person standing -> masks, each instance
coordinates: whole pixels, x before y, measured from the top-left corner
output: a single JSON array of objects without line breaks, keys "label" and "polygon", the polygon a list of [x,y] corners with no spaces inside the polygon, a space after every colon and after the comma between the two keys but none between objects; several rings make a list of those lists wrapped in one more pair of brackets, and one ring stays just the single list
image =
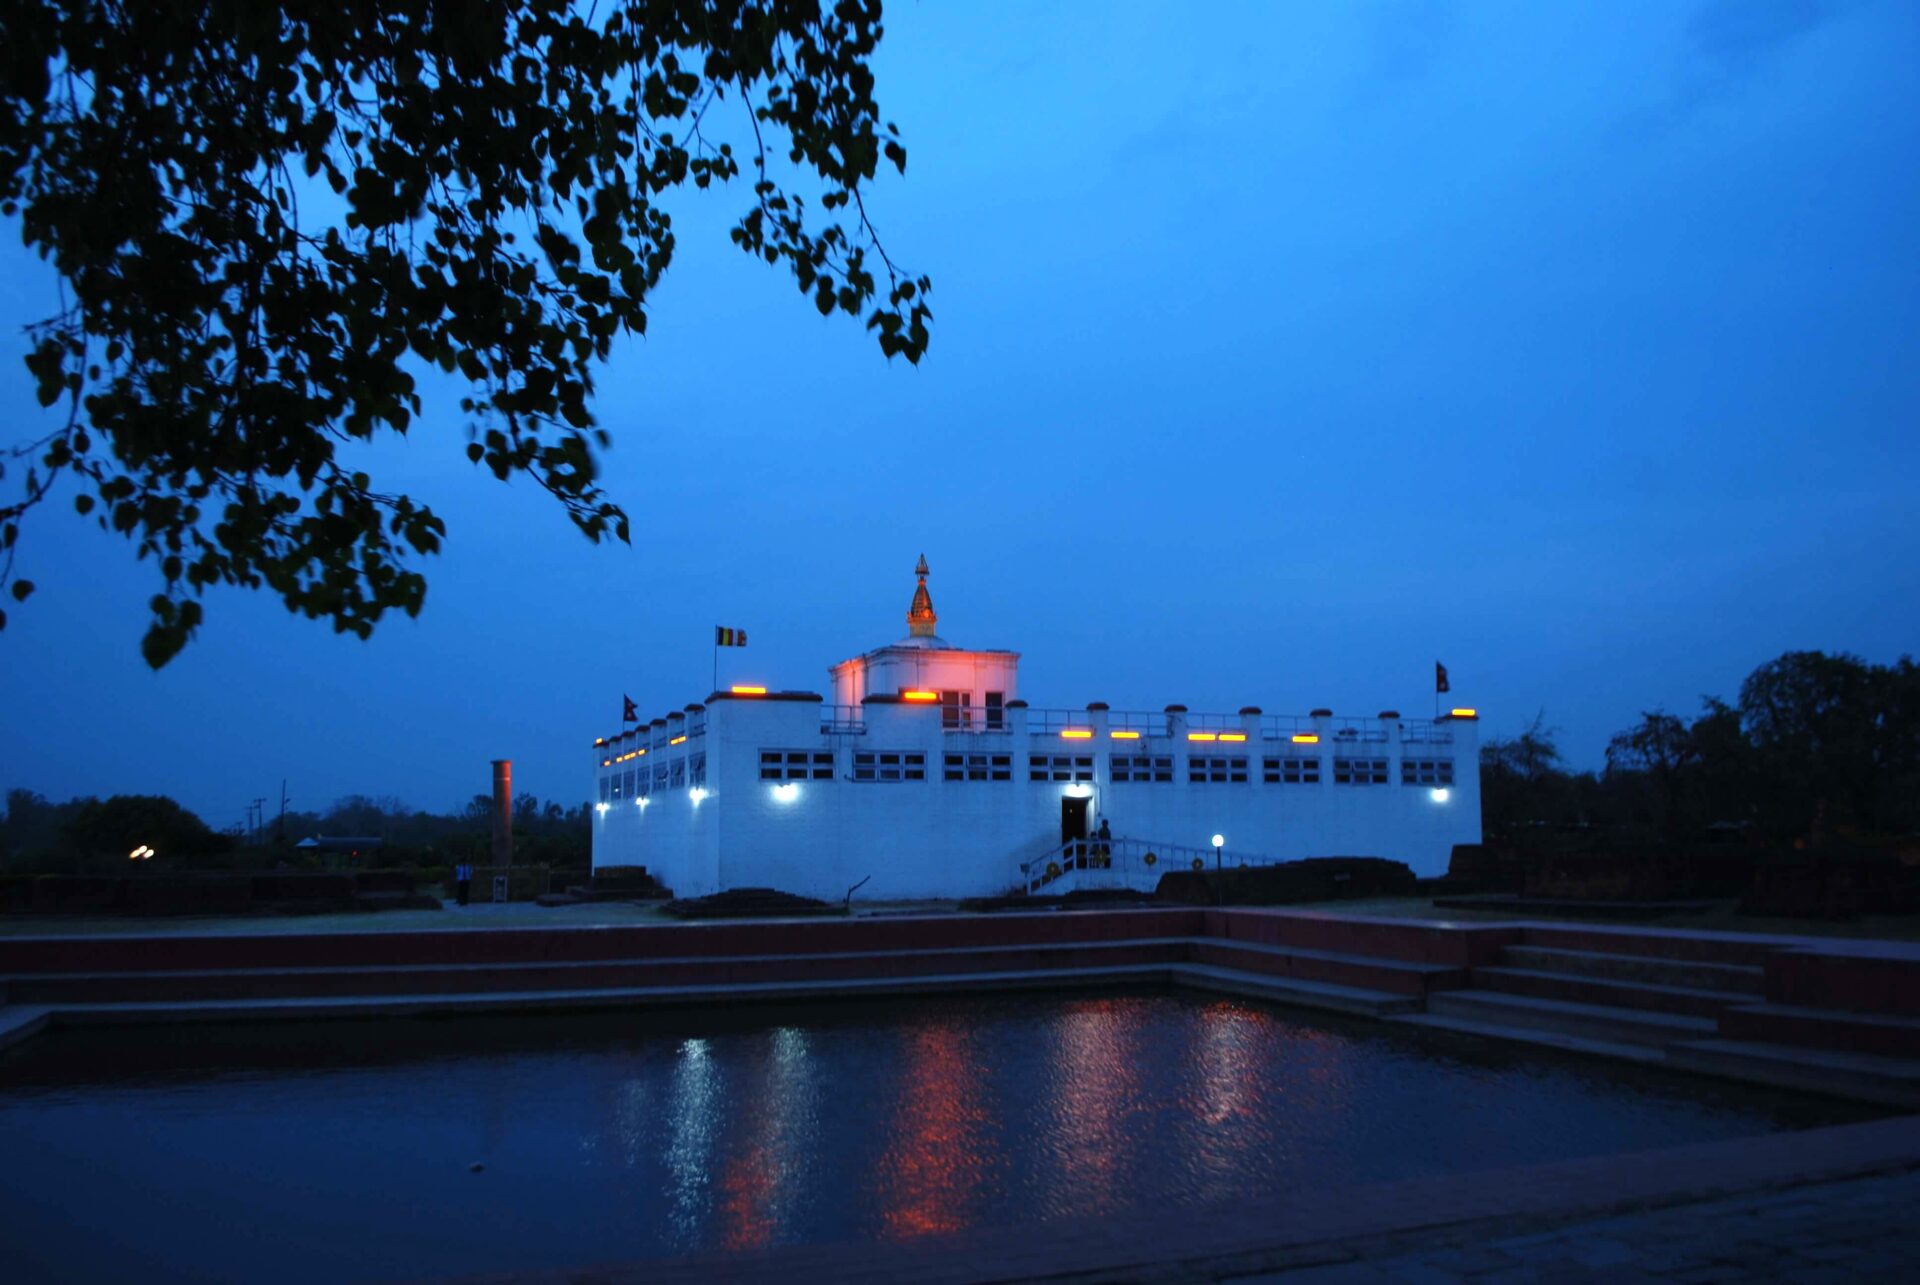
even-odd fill
[{"label": "person standing", "polygon": [[463,907],[469,904],[470,887],[472,876],[472,867],[470,863],[463,862],[456,865],[455,875],[456,879],[458,904]]}]

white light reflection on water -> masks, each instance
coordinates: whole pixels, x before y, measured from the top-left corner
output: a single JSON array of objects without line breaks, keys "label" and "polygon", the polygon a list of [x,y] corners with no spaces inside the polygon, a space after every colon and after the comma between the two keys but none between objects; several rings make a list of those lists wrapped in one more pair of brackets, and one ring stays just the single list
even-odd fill
[{"label": "white light reflection on water", "polygon": [[817,1100],[816,1078],[806,1033],[794,1027],[780,1027],[769,1033],[770,1056],[757,1060],[754,1083],[742,1092],[737,1125],[729,1134],[728,1159],[719,1184],[719,1230],[721,1244],[728,1249],[754,1248],[790,1240],[811,1172],[808,1161],[816,1144]]},{"label": "white light reflection on water", "polygon": [[678,1245],[700,1244],[711,1201],[710,1185],[724,1088],[706,1039],[692,1038],[682,1041],[670,1081],[668,1097],[669,1143],[665,1159],[669,1180],[670,1232]]}]

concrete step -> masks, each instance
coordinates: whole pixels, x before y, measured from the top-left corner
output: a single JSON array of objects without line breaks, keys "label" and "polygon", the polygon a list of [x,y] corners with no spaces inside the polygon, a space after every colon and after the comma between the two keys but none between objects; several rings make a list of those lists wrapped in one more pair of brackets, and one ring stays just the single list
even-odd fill
[{"label": "concrete step", "polygon": [[1920,1059],[1887,1057],[1760,1042],[1718,1039],[1674,1043],[1665,1050],[1668,1064],[1685,1070],[1920,1110]]},{"label": "concrete step", "polygon": [[730,957],[694,957],[361,967],[232,969],[28,975],[10,981],[19,1000],[38,1004],[119,1003],[550,991],[848,980],[932,973],[998,972],[1186,962],[1192,944],[1189,938],[1143,938],[1122,941]]},{"label": "concrete step", "polygon": [[1719,1017],[1719,1035],[1731,1040],[1789,1045],[1900,1058],[1920,1058],[1920,1018],[1772,1004],[1756,1004],[1725,1010]]},{"label": "concrete step", "polygon": [[1365,988],[1257,973],[1202,964],[1183,964],[1171,968],[1172,981],[1197,989],[1245,996],[1283,1004],[1379,1017],[1418,1011],[1421,1001],[1415,997]]},{"label": "concrete step", "polygon": [[9,1005],[0,1008],[0,1051],[44,1031],[50,1025],[51,1011],[45,1006]]},{"label": "concrete step", "polygon": [[1428,997],[1427,1011],[1435,1015],[1504,1026],[1546,1030],[1599,1041],[1660,1046],[1675,1040],[1712,1038],[1719,1033],[1714,1021],[1705,1018],[1559,1000],[1543,999],[1486,990],[1438,991]]},{"label": "concrete step", "polygon": [[1754,1003],[1752,995],[1508,967],[1480,967],[1472,970],[1472,983],[1479,988],[1532,997],[1711,1018],[1730,1006]]},{"label": "concrete step", "polygon": [[1758,965],[1728,964],[1527,945],[1507,946],[1502,953],[1502,965],[1518,968],[1710,991],[1762,995],[1765,991],[1764,969]]},{"label": "concrete step", "polygon": [[1529,924],[1524,927],[1521,945],[1586,952],[1759,967],[1786,943],[1786,939],[1772,939],[1746,934],[1590,924]]},{"label": "concrete step", "polygon": [[1662,1050],[1648,1045],[1582,1037],[1549,1030],[1426,1013],[1390,1016],[1392,1022],[1426,1029],[1453,1032],[1475,1037],[1510,1041],[1567,1052],[1656,1065],[1664,1060]]},{"label": "concrete step", "polygon": [[1190,956],[1195,963],[1309,981],[1315,981],[1411,996],[1424,996],[1429,990],[1464,987],[1468,977],[1465,968],[1238,940],[1195,939]]},{"label": "concrete step", "polygon": [[163,1024],[185,1022],[302,1021],[374,1017],[658,1007],[882,997],[978,991],[1164,985],[1176,982],[1167,965],[1130,965],[1099,968],[951,974],[750,984],[534,990],[479,993],[371,995],[111,1003],[57,1006],[47,1010],[55,1026]]}]

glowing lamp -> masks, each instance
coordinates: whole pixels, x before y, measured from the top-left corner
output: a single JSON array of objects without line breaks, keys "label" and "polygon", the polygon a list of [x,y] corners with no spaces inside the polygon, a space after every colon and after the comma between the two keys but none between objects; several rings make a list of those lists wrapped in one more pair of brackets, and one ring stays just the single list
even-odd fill
[{"label": "glowing lamp", "polygon": [[1247,738],[1244,733],[1221,733],[1218,738],[1221,742],[1244,742]]},{"label": "glowing lamp", "polygon": [[689,791],[689,797],[691,802],[696,806],[708,796],[710,792],[703,788],[695,787]]},{"label": "glowing lamp", "polygon": [[799,796],[800,788],[798,784],[789,782],[773,786],[771,792],[774,799],[782,803],[791,803],[797,800]]},{"label": "glowing lamp", "polygon": [[608,811],[609,805],[605,802],[601,802],[596,805],[596,810],[603,814]]},{"label": "glowing lamp", "polygon": [[1111,739],[1137,740],[1141,738],[1141,733],[1137,731],[1125,730],[1115,730],[1110,732]]},{"label": "glowing lamp", "polygon": [[1212,742],[1221,739],[1217,733],[1209,732],[1191,732],[1187,734],[1188,741],[1201,742]]},{"label": "glowing lamp", "polygon": [[688,738],[683,734],[670,739],[669,746],[678,745],[684,743]]},{"label": "glowing lamp", "polygon": [[1306,734],[1295,734],[1291,736],[1291,742],[1297,744],[1317,744],[1320,738],[1315,734],[1308,733]]},{"label": "glowing lamp", "polygon": [[1060,734],[1063,739],[1073,739],[1077,740],[1090,739],[1093,734],[1091,729],[1084,729],[1070,728],[1062,730]]},{"label": "glowing lamp", "polygon": [[750,685],[733,685],[730,689],[730,693],[737,696],[764,696],[768,691],[764,686]]},{"label": "glowing lamp", "polygon": [[1090,798],[1093,792],[1091,786],[1084,784],[1069,784],[1064,791],[1066,797],[1075,798]]},{"label": "glowing lamp", "polygon": [[1211,838],[1212,846],[1217,850],[1223,847],[1224,843],[1224,836],[1216,832]]},{"label": "glowing lamp", "polygon": [[1449,789],[1443,787],[1431,789],[1431,798],[1436,803],[1446,803],[1450,797],[1450,793]]},{"label": "glowing lamp", "polygon": [[1477,710],[1473,708],[1455,708],[1450,711],[1450,716],[1458,718],[1477,718]]},{"label": "glowing lamp", "polygon": [[931,703],[939,701],[939,692],[924,690],[907,690],[902,693],[902,699],[909,702],[918,703]]}]

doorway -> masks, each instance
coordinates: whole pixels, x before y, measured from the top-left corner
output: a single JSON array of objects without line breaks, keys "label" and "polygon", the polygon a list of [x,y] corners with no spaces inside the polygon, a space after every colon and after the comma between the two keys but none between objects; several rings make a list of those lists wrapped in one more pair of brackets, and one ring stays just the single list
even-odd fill
[{"label": "doorway", "polygon": [[1079,840],[1085,840],[1089,835],[1088,819],[1091,799],[1084,797],[1064,797],[1062,801],[1061,824],[1061,841],[1063,845]]}]

